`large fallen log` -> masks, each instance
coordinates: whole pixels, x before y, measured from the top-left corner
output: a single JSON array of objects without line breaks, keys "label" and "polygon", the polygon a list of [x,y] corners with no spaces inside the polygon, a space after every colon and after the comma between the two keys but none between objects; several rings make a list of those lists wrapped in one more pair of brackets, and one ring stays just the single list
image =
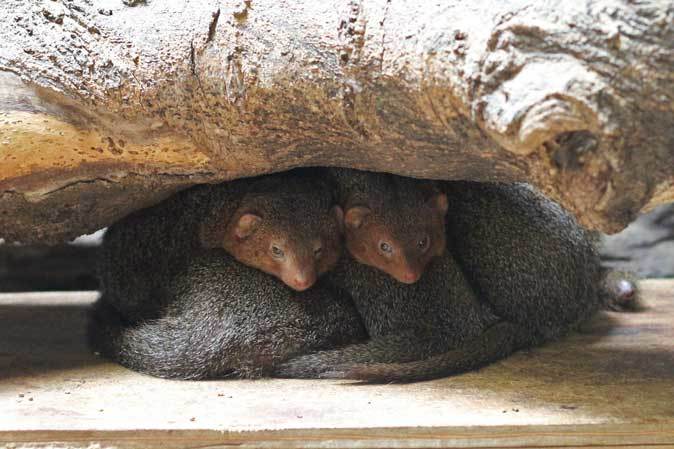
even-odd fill
[{"label": "large fallen log", "polygon": [[527,180],[570,209],[588,227],[614,232],[627,225],[639,212],[674,199],[674,3],[670,1],[584,0],[564,2],[528,2],[521,0],[475,0],[470,2],[370,1],[195,0],[178,2],[115,0],[92,2],[87,0],[3,1],[0,9],[0,236],[8,240],[58,242],[100,228],[193,183],[214,182],[309,165],[347,166],[437,179]]}]

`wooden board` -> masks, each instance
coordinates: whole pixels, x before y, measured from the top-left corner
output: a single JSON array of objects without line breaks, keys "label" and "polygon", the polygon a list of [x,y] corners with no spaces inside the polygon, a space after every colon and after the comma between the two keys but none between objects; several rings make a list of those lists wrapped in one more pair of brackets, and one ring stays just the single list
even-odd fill
[{"label": "wooden board", "polygon": [[88,349],[84,337],[87,309],[96,296],[94,292],[10,294],[0,295],[0,447],[88,447],[94,443],[104,447],[217,447],[235,445],[242,447],[581,447],[598,446],[625,447],[674,447],[674,281],[645,281],[642,286],[650,309],[636,314],[601,313],[585,328],[562,341],[518,354],[479,371],[441,380],[408,385],[358,385],[343,381],[278,380],[181,382],[163,380],[137,374],[94,356]]}]

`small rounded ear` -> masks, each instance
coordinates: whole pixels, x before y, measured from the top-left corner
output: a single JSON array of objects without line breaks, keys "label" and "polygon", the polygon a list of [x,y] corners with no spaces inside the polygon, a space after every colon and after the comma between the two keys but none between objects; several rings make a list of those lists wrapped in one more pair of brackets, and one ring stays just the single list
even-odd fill
[{"label": "small rounded ear", "polygon": [[260,216],[250,213],[244,213],[238,220],[234,225],[234,234],[238,239],[242,240],[252,235],[257,229],[262,219]]},{"label": "small rounded ear", "polygon": [[350,229],[357,229],[361,227],[367,217],[371,214],[371,210],[369,208],[360,206],[356,206],[351,208],[347,210],[344,218],[345,226]]},{"label": "small rounded ear", "polygon": [[338,226],[340,232],[343,232],[344,228],[344,214],[343,210],[340,205],[336,205],[331,208],[331,212],[335,218],[337,222]]},{"label": "small rounded ear", "polygon": [[430,198],[429,203],[444,216],[448,210],[448,199],[446,193],[438,193]]}]

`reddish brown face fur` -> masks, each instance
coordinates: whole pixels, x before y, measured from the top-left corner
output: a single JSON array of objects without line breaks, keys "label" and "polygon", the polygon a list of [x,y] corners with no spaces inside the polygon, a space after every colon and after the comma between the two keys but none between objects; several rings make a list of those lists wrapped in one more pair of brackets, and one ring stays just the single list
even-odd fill
[{"label": "reddish brown face fur", "polygon": [[412,208],[399,209],[385,205],[379,209],[366,206],[357,206],[349,208],[345,213],[345,232],[347,249],[358,262],[372,266],[387,273],[400,282],[411,284],[419,280],[428,264],[433,258],[443,254],[446,246],[445,227],[445,216],[448,207],[446,194],[436,193],[428,201]]},{"label": "reddish brown face fur", "polygon": [[301,291],[310,288],[322,274],[334,267],[338,260],[341,252],[341,211],[338,207],[329,212],[310,220],[295,221],[285,217],[271,217],[274,213],[265,218],[265,212],[240,211],[228,223],[224,238],[223,247],[240,262],[277,277],[294,290]]}]

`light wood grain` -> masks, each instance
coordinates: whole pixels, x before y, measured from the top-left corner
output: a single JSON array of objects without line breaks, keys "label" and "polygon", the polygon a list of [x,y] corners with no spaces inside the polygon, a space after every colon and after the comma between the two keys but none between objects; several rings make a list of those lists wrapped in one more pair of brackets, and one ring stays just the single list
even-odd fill
[{"label": "light wood grain", "polygon": [[674,447],[674,281],[649,281],[642,283],[649,309],[637,314],[601,313],[584,329],[555,344],[520,353],[479,371],[436,381],[407,385],[366,386],[340,381],[283,380],[187,382],[163,380],[137,374],[90,354],[84,338],[85,315],[96,293],[47,293],[0,295],[0,447],[88,447],[94,443],[104,447],[289,447],[554,447]]}]

